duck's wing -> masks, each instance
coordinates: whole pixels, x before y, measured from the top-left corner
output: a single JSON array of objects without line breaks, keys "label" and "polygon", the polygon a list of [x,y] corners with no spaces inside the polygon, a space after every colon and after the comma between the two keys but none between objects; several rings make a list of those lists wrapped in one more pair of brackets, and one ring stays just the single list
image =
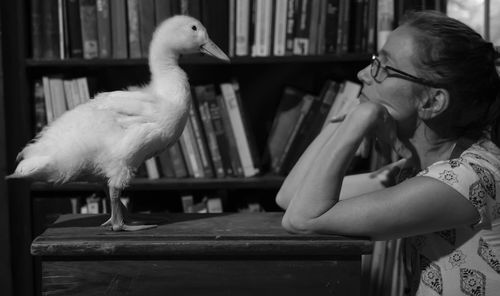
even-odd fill
[{"label": "duck's wing", "polygon": [[124,127],[128,127],[132,124],[136,124],[153,122],[156,114],[156,99],[152,94],[142,91],[112,91],[114,92],[99,93],[92,101],[96,109],[108,112],[111,117],[115,118],[118,123]]}]

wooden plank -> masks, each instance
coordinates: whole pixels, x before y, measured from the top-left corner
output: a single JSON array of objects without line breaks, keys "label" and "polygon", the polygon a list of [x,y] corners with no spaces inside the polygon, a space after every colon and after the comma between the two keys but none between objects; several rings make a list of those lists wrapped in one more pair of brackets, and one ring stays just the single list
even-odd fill
[{"label": "wooden plank", "polygon": [[[212,214],[171,214],[155,217],[159,220],[150,222],[159,224],[158,228],[137,232],[113,232],[99,226],[109,215],[63,215],[48,229],[32,243],[31,253],[36,256],[159,256],[176,257],[195,256],[232,257],[267,256],[350,256],[371,253],[373,243],[367,240],[339,236],[317,235],[295,235],[287,233],[281,226],[282,213],[234,213]],[[137,220],[149,220],[154,216],[148,215],[136,215]]]},{"label": "wooden plank", "polygon": [[228,260],[224,261],[198,261],[188,260],[154,261],[83,261],[43,262],[43,279],[42,294],[54,296],[59,295],[186,295],[346,295],[360,295],[360,261],[275,261],[271,260],[255,261]]}]

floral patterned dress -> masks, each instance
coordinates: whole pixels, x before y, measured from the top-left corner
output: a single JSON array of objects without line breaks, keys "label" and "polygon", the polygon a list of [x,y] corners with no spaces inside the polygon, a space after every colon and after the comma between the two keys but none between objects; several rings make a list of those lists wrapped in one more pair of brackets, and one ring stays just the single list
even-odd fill
[{"label": "floral patterned dress", "polygon": [[[452,187],[473,204],[480,214],[480,219],[476,224],[409,238],[405,240],[405,252],[408,284],[411,295],[500,295],[500,149],[487,139],[482,139],[472,145],[456,158],[444,161],[437,162],[422,171],[417,175],[434,178]],[[454,215],[450,212],[442,214],[449,215]]]}]

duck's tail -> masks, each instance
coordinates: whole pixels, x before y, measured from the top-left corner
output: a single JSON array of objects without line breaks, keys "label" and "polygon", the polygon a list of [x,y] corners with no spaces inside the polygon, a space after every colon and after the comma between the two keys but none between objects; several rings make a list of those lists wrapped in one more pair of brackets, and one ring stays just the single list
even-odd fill
[{"label": "duck's tail", "polygon": [[10,175],[6,176],[6,179],[22,178],[38,179],[47,173],[49,166],[51,162],[50,157],[46,156],[38,156],[24,159],[20,161],[16,168],[14,173]]}]

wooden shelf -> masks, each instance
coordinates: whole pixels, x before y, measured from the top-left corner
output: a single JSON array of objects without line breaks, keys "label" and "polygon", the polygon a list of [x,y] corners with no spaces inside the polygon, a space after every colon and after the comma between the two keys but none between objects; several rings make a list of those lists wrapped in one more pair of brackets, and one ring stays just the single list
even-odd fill
[{"label": "wooden shelf", "polygon": [[[180,63],[182,65],[229,65],[234,64],[238,65],[251,64],[269,64],[292,63],[337,62],[369,62],[371,54],[366,53],[357,53],[353,54],[333,55],[309,56],[258,57],[235,57],[231,58],[231,62],[227,63],[210,57],[202,56],[193,56],[181,58]],[[141,59],[76,59],[54,60],[42,60],[26,59],[26,65],[28,68],[51,67],[61,68],[72,67],[96,67],[119,66],[147,66],[147,59],[143,58]]]},{"label": "wooden shelf", "polygon": [[[136,191],[146,190],[149,191],[176,190],[194,190],[217,189],[278,189],[284,180],[284,176],[266,175],[265,176],[242,178],[219,178],[221,179],[207,178],[163,179],[150,180],[142,178],[133,180],[127,190]],[[98,191],[103,189],[103,185],[96,183],[77,182],[60,185],[54,185],[40,182],[36,182],[31,185],[31,191],[36,192],[69,191]]]}]

